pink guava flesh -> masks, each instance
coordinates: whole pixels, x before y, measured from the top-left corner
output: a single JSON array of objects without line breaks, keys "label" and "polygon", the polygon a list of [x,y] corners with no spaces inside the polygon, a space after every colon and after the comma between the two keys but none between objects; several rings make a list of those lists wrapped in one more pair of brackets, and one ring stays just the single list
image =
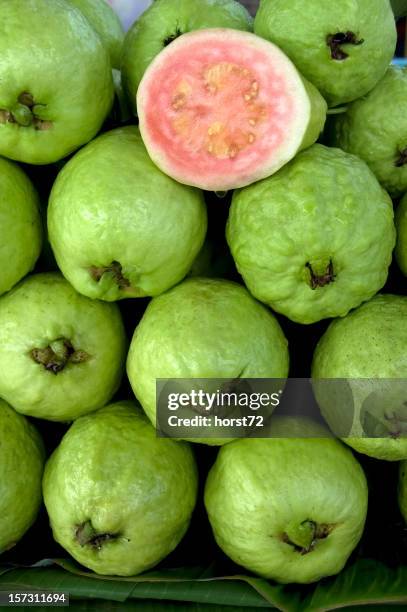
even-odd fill
[{"label": "pink guava flesh", "polygon": [[141,133],[151,158],[165,172],[180,182],[210,190],[225,190],[243,186],[270,175],[293,157],[300,146],[309,121],[310,105],[302,80],[288,58],[275,46],[250,33],[221,29],[208,29],[185,34],[166,47],[155,59],[145,74],[139,88],[137,102]]}]

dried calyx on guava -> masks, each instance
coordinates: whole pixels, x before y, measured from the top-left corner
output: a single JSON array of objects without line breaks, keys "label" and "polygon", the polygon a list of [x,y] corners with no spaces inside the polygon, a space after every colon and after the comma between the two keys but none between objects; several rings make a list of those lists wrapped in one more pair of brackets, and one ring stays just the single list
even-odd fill
[{"label": "dried calyx on guava", "polygon": [[296,155],[298,151],[314,143],[323,128],[326,114],[326,103],[314,86],[303,79],[287,56],[274,45],[248,32],[214,28],[182,35],[165,48],[152,62],[145,73],[138,90],[137,105],[141,134],[150,156],[159,168],[179,182],[214,191],[223,191],[247,185],[272,174]]}]

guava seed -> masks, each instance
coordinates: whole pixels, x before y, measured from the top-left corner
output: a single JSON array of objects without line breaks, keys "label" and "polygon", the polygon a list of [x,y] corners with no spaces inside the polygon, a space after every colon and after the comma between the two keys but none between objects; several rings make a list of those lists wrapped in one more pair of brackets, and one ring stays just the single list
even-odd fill
[{"label": "guava seed", "polygon": [[346,44],[359,45],[364,42],[363,38],[358,40],[356,34],[350,31],[346,32],[339,32],[332,34],[327,35],[326,42],[330,48],[331,54],[331,58],[335,60],[342,61],[346,59],[350,55],[347,53],[340,47]]}]

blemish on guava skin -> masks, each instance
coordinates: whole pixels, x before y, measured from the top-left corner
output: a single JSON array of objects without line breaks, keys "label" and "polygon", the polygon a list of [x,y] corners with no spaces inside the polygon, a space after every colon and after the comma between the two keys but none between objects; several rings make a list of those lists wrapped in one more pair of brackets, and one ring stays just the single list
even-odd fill
[{"label": "blemish on guava skin", "polygon": [[394,165],[397,167],[403,167],[406,163],[407,165],[407,147],[402,150],[399,151],[399,156]]},{"label": "blemish on guava skin", "polygon": [[104,544],[109,541],[116,540],[122,536],[116,533],[97,533],[93,527],[91,521],[87,521],[77,526],[75,530],[75,537],[78,542],[82,547],[88,545],[92,548],[97,550],[101,550]]},{"label": "blemish on guava skin", "polygon": [[64,369],[68,363],[77,364],[87,361],[90,357],[85,351],[75,349],[70,341],[64,338],[60,338],[44,348],[35,348],[30,351],[30,356],[35,362],[44,367],[44,369],[56,375]]},{"label": "blemish on guava skin", "polygon": [[335,60],[342,61],[349,57],[349,54],[340,47],[347,44],[358,45],[363,43],[365,39],[357,39],[357,35],[350,31],[345,32],[338,32],[334,34],[328,34],[326,38],[326,43],[330,48],[331,54],[331,58]]},{"label": "blemish on guava skin", "polygon": [[330,260],[325,272],[319,275],[314,272],[312,265],[308,262],[304,265],[309,269],[310,273],[310,284],[312,291],[320,287],[324,287],[334,281],[336,275],[334,273],[333,262]]},{"label": "blemish on guava skin", "polygon": [[97,282],[99,282],[103,276],[107,273],[111,274],[118,287],[123,290],[128,289],[131,285],[130,281],[123,275],[122,271],[122,267],[120,263],[116,261],[112,261],[112,263],[108,266],[103,267],[93,266],[89,267],[89,272],[92,278]]}]

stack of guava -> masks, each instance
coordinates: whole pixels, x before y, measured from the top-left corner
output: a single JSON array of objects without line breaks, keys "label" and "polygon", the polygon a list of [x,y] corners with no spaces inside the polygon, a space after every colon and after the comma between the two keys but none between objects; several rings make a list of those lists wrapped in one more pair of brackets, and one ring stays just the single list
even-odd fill
[{"label": "stack of guava", "polygon": [[[333,3],[326,0],[261,0],[255,20],[237,0],[155,0],[126,33],[106,0],[2,0],[0,12],[0,555],[15,545],[35,521],[43,498],[54,538],[79,563],[99,574],[132,576],[155,566],[177,547],[189,527],[195,507],[204,505],[217,544],[234,562],[258,575],[284,583],[308,583],[339,572],[361,540],[368,511],[369,483],[362,466],[400,461],[398,502],[407,522],[407,297],[403,275],[407,275],[407,71],[390,66],[396,43],[395,21],[389,0],[357,0]],[[273,415],[268,437],[175,439],[156,437],[156,379],[282,379],[310,376],[326,427],[305,416]],[[200,461],[202,449],[189,443],[207,444],[211,467]],[[301,415],[302,397],[296,397],[296,413]],[[36,559],[51,555],[39,548]]]}]

